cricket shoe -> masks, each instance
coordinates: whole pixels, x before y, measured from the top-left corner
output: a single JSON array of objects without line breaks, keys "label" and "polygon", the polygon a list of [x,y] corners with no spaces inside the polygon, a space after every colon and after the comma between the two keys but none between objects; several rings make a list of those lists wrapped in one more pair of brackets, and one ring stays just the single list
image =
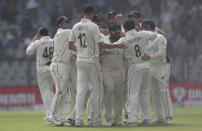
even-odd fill
[{"label": "cricket shoe", "polygon": [[172,117],[168,117],[170,118],[167,118],[167,124],[170,124],[168,125],[173,124],[173,120]]},{"label": "cricket shoe", "polygon": [[73,126],[75,126],[75,120],[70,118],[69,118],[65,121],[68,123],[72,125]]},{"label": "cricket shoe", "polygon": [[133,127],[138,126],[138,122],[127,122],[123,124],[123,126],[128,127]]},{"label": "cricket shoe", "polygon": [[50,119],[46,122],[50,125],[55,126],[62,126],[63,124],[64,123],[51,119]]},{"label": "cricket shoe", "polygon": [[87,126],[83,123],[85,122],[75,122],[75,127],[85,127]]},{"label": "cricket shoe", "polygon": [[67,126],[65,127],[73,126],[71,124],[65,121],[66,122],[62,122],[63,125],[61,126]]},{"label": "cricket shoe", "polygon": [[167,125],[169,123],[167,121],[163,120],[157,120],[153,122],[152,121],[152,125]]},{"label": "cricket shoe", "polygon": [[47,116],[42,119],[48,121],[49,120],[49,116],[48,118]]},{"label": "cricket shoe", "polygon": [[89,117],[87,121],[89,125],[92,125],[93,124],[93,120],[90,118]]},{"label": "cricket shoe", "polygon": [[151,126],[152,124],[152,120],[146,119],[145,119],[140,123],[139,122],[138,126]]},{"label": "cricket shoe", "polygon": [[113,121],[112,126],[121,126],[123,124],[118,122],[114,122]]},{"label": "cricket shoe", "polygon": [[96,122],[91,125],[94,127],[108,127],[112,126],[112,124],[104,121],[99,121],[101,122]]}]

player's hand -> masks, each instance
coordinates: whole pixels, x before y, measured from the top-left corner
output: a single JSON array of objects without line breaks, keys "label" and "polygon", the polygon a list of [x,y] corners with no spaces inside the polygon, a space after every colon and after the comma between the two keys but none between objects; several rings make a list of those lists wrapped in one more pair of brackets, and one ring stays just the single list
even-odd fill
[{"label": "player's hand", "polygon": [[145,52],[144,56],[141,57],[142,60],[146,61],[152,58],[147,54]]},{"label": "player's hand", "polygon": [[129,47],[129,45],[127,43],[123,42],[119,44],[118,43],[118,47],[124,49]]},{"label": "player's hand", "polygon": [[105,36],[109,35],[109,31],[106,29],[100,28],[100,32],[104,34]]}]

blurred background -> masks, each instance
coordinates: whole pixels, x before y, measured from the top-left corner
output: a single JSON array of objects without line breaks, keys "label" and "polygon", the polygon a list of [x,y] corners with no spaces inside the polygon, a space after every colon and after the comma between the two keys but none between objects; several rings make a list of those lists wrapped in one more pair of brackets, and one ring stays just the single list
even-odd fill
[{"label": "blurred background", "polygon": [[[170,83],[198,83],[202,82],[202,46],[201,42],[202,32],[202,0],[123,0],[49,0],[0,0],[0,94],[0,108],[8,102],[10,96],[5,96],[6,93],[5,88],[9,88],[15,87],[16,91],[22,87],[36,87],[37,84],[35,56],[29,57],[25,55],[25,49],[30,43],[38,28],[42,26],[49,29],[52,38],[56,32],[56,18],[61,15],[70,16],[72,21],[72,26],[80,20],[83,5],[88,4],[94,5],[103,18],[107,19],[107,14],[111,11],[116,11],[122,13],[126,18],[128,12],[134,9],[140,11],[143,19],[150,19],[154,20],[157,26],[166,32],[168,41],[167,53],[171,61],[171,72]],[[200,85],[201,94],[199,94],[199,98],[202,99],[202,90]],[[106,21],[103,21],[102,26],[106,27]],[[177,90],[178,92],[177,96],[184,91]],[[197,85],[189,85],[194,87]]]}]

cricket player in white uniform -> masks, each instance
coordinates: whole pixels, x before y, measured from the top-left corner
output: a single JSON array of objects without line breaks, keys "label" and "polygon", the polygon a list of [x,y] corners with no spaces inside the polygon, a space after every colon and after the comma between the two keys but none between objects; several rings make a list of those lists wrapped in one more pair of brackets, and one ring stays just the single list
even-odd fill
[{"label": "cricket player in white uniform", "polygon": [[152,124],[152,117],[150,109],[150,66],[149,62],[141,60],[144,55],[145,51],[145,47],[149,40],[154,40],[157,36],[157,34],[150,32],[146,31],[142,31],[138,32],[135,29],[135,23],[131,20],[127,20],[124,24],[124,28],[126,33],[126,37],[121,38],[118,42],[125,42],[129,44],[129,48],[127,49],[126,50],[125,54],[130,64],[128,74],[128,86],[129,104],[129,108],[130,110],[127,121],[126,126],[136,126],[138,123],[138,116],[139,116],[138,112],[138,108],[139,98],[140,100],[140,105],[144,119],[142,123],[142,124],[147,125]]},{"label": "cricket player in white uniform", "polygon": [[[124,64],[124,50],[122,49],[106,49],[104,54],[102,55],[101,60],[101,64],[103,76],[104,84],[104,93],[105,113],[105,118],[107,122],[112,123],[113,126],[120,126],[122,123],[122,118],[121,120],[122,115],[123,101],[123,92],[125,77]],[[117,24],[115,24],[109,26],[110,37],[105,40],[106,43],[113,43],[119,40],[121,36],[121,26]],[[114,107],[114,118],[112,111]]]},{"label": "cricket player in white uniform", "polygon": [[[128,62],[125,58],[125,62],[123,63],[125,63],[124,67],[125,77],[124,85],[125,85],[123,89],[123,102],[124,116],[125,114],[124,118],[124,122],[126,122],[126,120],[128,117],[129,110],[128,105],[128,97],[127,84],[127,80],[128,74],[127,76],[128,69],[129,67]],[[121,23],[123,20],[124,16],[122,14],[115,11],[111,11],[110,13],[109,11],[108,18],[108,22],[109,26],[111,24],[116,24],[121,25],[121,31],[121,37],[124,37],[125,35],[125,31],[123,27],[123,24],[122,26]]]},{"label": "cricket player in white uniform", "polygon": [[84,17],[79,23],[75,24],[72,30],[70,38],[69,47],[72,51],[73,50],[77,51],[77,85],[76,106],[76,113],[75,126],[85,126],[84,122],[83,121],[83,116],[85,101],[86,92],[88,91],[89,87],[91,92],[90,97],[93,107],[93,126],[97,126],[108,125],[102,121],[101,110],[101,102],[103,94],[103,82],[101,78],[101,70],[99,62],[99,50],[98,46],[102,48],[126,48],[127,44],[110,45],[108,44],[103,43],[101,38],[100,37],[100,32],[98,26],[91,21],[93,19],[95,10],[92,6],[86,6],[83,10],[83,15]]},{"label": "cricket player in white uniform", "polygon": [[47,120],[50,114],[50,110],[53,97],[53,88],[54,84],[52,78],[50,74],[49,68],[51,63],[51,60],[53,56],[53,39],[50,38],[50,36],[48,36],[48,30],[45,28],[40,28],[37,35],[34,38],[31,44],[27,47],[26,52],[27,55],[31,55],[35,53],[36,53],[37,69],[37,73],[38,83],[40,91],[42,98],[43,103],[46,111],[46,117],[43,119]]},{"label": "cricket player in white uniform", "polygon": [[[149,61],[151,65],[151,96],[154,110],[156,114],[157,118],[157,120],[153,123],[156,124],[167,124],[167,118],[166,112],[170,112],[171,116],[173,116],[172,113],[172,104],[168,93],[168,83],[169,79],[167,74],[169,74],[167,67],[166,48],[167,42],[166,38],[162,35],[158,34],[158,37],[147,46],[147,54],[149,55],[145,55],[144,59]],[[142,28],[148,31],[155,32],[155,26],[154,22],[150,20],[147,20],[142,23]]]},{"label": "cricket player in white uniform", "polygon": [[57,24],[58,28],[57,32],[54,37],[54,50],[52,62],[50,67],[51,75],[53,79],[55,84],[56,90],[55,96],[54,96],[51,108],[51,113],[49,119],[49,124],[52,125],[60,126],[64,124],[65,117],[64,112],[64,107],[67,91],[67,89],[69,81],[70,66],[71,52],[68,48],[68,43],[71,31],[70,28],[70,22],[68,17],[62,16],[57,19]]}]

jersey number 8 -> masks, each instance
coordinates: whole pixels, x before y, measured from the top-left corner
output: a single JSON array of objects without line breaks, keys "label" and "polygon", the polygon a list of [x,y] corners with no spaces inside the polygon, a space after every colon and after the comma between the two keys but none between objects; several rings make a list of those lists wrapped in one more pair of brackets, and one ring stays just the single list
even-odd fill
[{"label": "jersey number 8", "polygon": [[140,46],[139,45],[135,45],[134,48],[136,52],[136,57],[140,57],[141,55]]},{"label": "jersey number 8", "polygon": [[52,59],[53,57],[53,55],[54,47],[48,47],[50,48],[46,47],[44,50],[42,57]]}]

